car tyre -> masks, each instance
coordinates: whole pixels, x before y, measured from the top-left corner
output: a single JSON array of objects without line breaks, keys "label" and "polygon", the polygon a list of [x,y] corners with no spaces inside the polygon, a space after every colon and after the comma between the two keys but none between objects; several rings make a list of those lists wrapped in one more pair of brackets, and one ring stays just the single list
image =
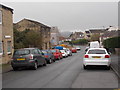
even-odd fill
[{"label": "car tyre", "polygon": [[47,64],[46,59],[43,65],[43,66],[47,66]]},{"label": "car tyre", "polygon": [[19,69],[16,67],[12,67],[14,71],[17,71]]},{"label": "car tyre", "polygon": [[110,66],[107,66],[107,70],[110,70]]},{"label": "car tyre", "polygon": [[84,70],[88,69],[87,68],[87,66],[83,65]]},{"label": "car tyre", "polygon": [[60,60],[60,57],[58,57],[58,60]]},{"label": "car tyre", "polygon": [[49,62],[50,65],[52,63],[52,59],[50,57]]},{"label": "car tyre", "polygon": [[37,62],[35,62],[33,68],[35,70],[37,70],[38,66]]}]

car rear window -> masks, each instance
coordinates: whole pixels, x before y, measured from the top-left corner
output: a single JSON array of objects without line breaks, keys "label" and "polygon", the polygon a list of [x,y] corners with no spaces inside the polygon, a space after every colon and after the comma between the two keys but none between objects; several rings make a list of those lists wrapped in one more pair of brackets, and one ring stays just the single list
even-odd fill
[{"label": "car rear window", "polygon": [[60,52],[64,53],[65,51],[64,50],[60,50]]},{"label": "car rear window", "polygon": [[47,51],[43,51],[41,52],[45,54],[43,55],[47,55]]},{"label": "car rear window", "polygon": [[88,54],[106,54],[105,50],[90,50],[89,49]]},{"label": "car rear window", "polygon": [[57,51],[55,50],[50,50],[54,53]]},{"label": "car rear window", "polygon": [[18,50],[14,52],[14,55],[26,55],[30,54],[30,50]]}]

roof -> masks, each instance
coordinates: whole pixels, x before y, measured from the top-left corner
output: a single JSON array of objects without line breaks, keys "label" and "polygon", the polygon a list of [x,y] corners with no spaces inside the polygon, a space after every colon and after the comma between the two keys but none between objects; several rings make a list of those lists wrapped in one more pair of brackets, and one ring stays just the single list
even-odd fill
[{"label": "roof", "polygon": [[120,30],[116,31],[107,31],[101,36],[104,37],[112,37],[119,36],[120,32]]},{"label": "roof", "polygon": [[89,48],[88,50],[100,49],[101,50],[107,50],[104,48]]},{"label": "roof", "polygon": [[90,29],[89,31],[92,33],[103,33],[108,30],[105,29]]},{"label": "roof", "polygon": [[90,31],[85,31],[85,33],[90,33]]},{"label": "roof", "polygon": [[0,3],[0,8],[3,8],[9,10],[13,13],[13,9],[9,7],[5,6],[1,4]]},{"label": "roof", "polygon": [[29,21],[35,23],[44,27],[45,27],[52,28],[48,26],[36,21],[28,19],[24,19]]},{"label": "roof", "polygon": [[[25,19],[23,19],[20,21],[18,23],[24,20],[26,20],[30,22],[32,22],[43,27],[52,28],[48,26],[41,23],[37,21],[32,20],[24,18]],[[16,24],[17,24],[17,23],[16,22]]]},{"label": "roof", "polygon": [[74,32],[77,34],[83,34],[83,32]]}]

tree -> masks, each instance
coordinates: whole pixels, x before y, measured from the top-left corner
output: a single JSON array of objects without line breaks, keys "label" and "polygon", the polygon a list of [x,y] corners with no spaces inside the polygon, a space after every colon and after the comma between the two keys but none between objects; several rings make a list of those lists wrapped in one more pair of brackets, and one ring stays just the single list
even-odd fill
[{"label": "tree", "polygon": [[14,48],[17,49],[24,48],[33,47],[37,47],[41,49],[42,47],[42,37],[40,32],[30,31],[32,30],[27,29],[23,31],[19,31],[15,29],[14,30]]},{"label": "tree", "polygon": [[37,47],[41,49],[42,47],[42,36],[40,32],[30,31],[27,33],[26,32],[25,39],[24,38],[23,42],[26,48],[27,47]]}]

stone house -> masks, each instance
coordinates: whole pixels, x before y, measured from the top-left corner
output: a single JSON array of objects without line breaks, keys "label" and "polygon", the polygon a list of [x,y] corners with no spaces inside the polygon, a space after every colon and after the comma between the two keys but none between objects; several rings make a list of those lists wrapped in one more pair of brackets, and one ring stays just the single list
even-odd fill
[{"label": "stone house", "polygon": [[50,34],[50,29],[52,29],[48,26],[36,21],[28,19],[22,19],[22,20],[14,24],[14,28],[18,30],[19,31],[23,31],[27,29],[29,30],[33,30],[39,32],[42,36],[41,35],[42,41],[42,49],[50,49],[51,48],[50,39],[51,35]]},{"label": "stone house", "polygon": [[86,31],[85,31],[84,35],[85,39],[86,39],[90,40],[92,36],[98,34],[100,36],[104,34],[108,29],[90,29]]},{"label": "stone house", "polygon": [[58,45],[59,44],[59,40],[60,34],[58,27],[54,26],[55,27],[51,27],[51,32],[50,30],[51,34],[51,45],[54,46]]},{"label": "stone house", "polygon": [[73,33],[69,36],[71,40],[76,40],[85,38],[84,37],[84,33],[82,32],[76,32],[74,33]]},{"label": "stone house", "polygon": [[84,38],[88,40],[90,40],[91,36],[91,35],[90,31],[85,31],[84,34]]},{"label": "stone house", "polygon": [[0,62],[1,64],[8,63],[10,60],[12,56],[14,50],[13,37],[13,9],[10,8],[0,4]]}]

